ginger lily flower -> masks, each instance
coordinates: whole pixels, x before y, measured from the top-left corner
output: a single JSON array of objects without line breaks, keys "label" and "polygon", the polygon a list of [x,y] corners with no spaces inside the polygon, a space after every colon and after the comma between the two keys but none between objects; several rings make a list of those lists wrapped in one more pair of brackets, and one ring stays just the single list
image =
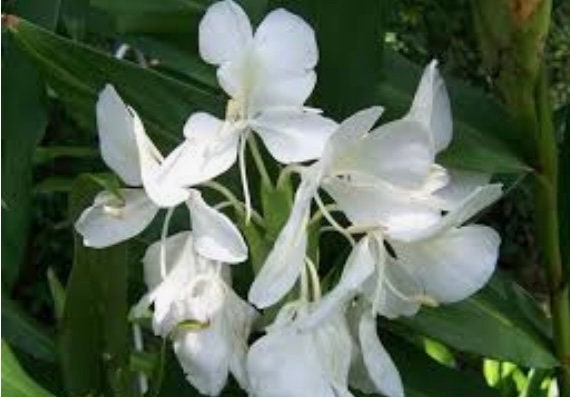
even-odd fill
[{"label": "ginger lily flower", "polygon": [[143,186],[143,188],[133,188],[119,189],[120,197],[106,191],[99,193],[96,197],[92,206],[84,210],[74,226],[83,239],[86,246],[97,248],[103,248],[131,238],[146,228],[154,218],[161,207],[170,208],[185,201],[192,215],[191,220],[198,251],[206,257],[227,262],[240,262],[247,258],[247,248],[239,232],[226,216],[210,207],[202,198],[200,192],[194,189],[182,189],[171,184],[161,178],[160,163],[162,157],[145,133],[141,121],[133,110],[125,105],[113,87],[109,85],[101,92],[97,105],[97,119],[102,157],[109,167],[129,186]]},{"label": "ginger lily flower", "polygon": [[[338,283],[324,296],[320,297],[320,284],[314,272],[310,278],[307,274],[315,271],[308,260],[307,270],[302,273],[300,299],[283,306],[272,325],[267,328],[267,335],[254,343],[249,352],[247,363],[252,395],[262,397],[290,397],[306,395],[304,390],[312,390],[312,395],[352,397],[348,384],[368,393],[378,391],[390,397],[403,397],[402,383],[398,371],[376,335],[376,325],[369,304],[361,299],[359,305],[351,305],[352,299],[361,292],[364,281],[374,272],[374,257],[370,255],[368,238],[363,238],[351,253]],[[313,301],[308,298],[308,277],[312,283]],[[346,322],[347,307],[350,321]]]},{"label": "ginger lily flower", "polygon": [[[244,389],[248,390],[248,382],[245,369],[245,362],[247,350],[247,340],[256,311],[232,290],[229,284],[229,270],[225,264],[207,259],[198,254],[196,250],[196,241],[190,232],[181,232],[166,239],[164,243],[158,242],[149,247],[143,260],[145,272],[145,280],[149,291],[133,310],[133,315],[138,316],[154,302],[153,327],[156,334],[172,339],[175,352],[189,382],[203,394],[211,396],[219,395],[226,383],[230,371]],[[161,271],[163,250],[167,258],[167,272],[165,277]]]},{"label": "ginger lily flower", "polygon": [[281,163],[301,162],[318,158],[322,152],[326,141],[335,128],[337,123],[320,115],[318,111],[303,106],[314,88],[316,80],[314,68],[318,60],[318,52],[314,33],[311,27],[299,17],[282,9],[269,13],[254,33],[248,17],[240,6],[232,0],[223,0],[209,7],[199,26],[199,42],[200,54],[205,61],[218,67],[217,74],[220,85],[229,96],[226,117],[223,121],[204,113],[191,115],[184,129],[186,140],[166,160],[168,175],[183,185],[192,185],[222,173],[234,164],[239,153],[239,162],[246,203],[249,203],[244,153],[249,130],[257,133],[272,156]]},{"label": "ginger lily flower", "polygon": [[[370,242],[371,252],[376,258],[376,275],[367,282],[368,288],[367,296],[379,313],[391,318],[415,314],[422,303],[434,305],[459,301],[471,295],[485,284],[493,272],[497,260],[500,241],[498,234],[490,228],[478,225],[461,226],[470,218],[500,197],[502,188],[500,184],[487,184],[489,175],[457,170],[448,171],[433,162],[430,172],[420,187],[414,188],[397,186],[377,179],[367,180],[360,178],[328,178],[322,186],[352,223],[351,230],[355,233],[365,233]],[[447,147],[451,139],[451,114],[444,84],[433,62],[426,69],[410,110],[404,119],[420,121],[428,132],[433,149],[437,152]]]},{"label": "ginger lily flower", "polygon": [[[447,93],[434,61],[426,68],[409,113],[401,119],[384,125],[368,133],[381,113],[381,108],[371,108],[357,113],[342,123],[327,143],[322,158],[302,173],[303,180],[297,192],[291,216],[282,231],[249,293],[249,300],[260,308],[276,303],[294,284],[302,267],[307,236],[305,226],[313,197],[325,216],[334,227],[344,234],[372,232],[370,236],[383,242],[386,235],[393,240],[405,240],[440,223],[443,211],[457,210],[466,201],[471,202],[471,193],[482,187],[478,200],[485,202],[477,211],[494,201],[500,194],[499,186],[481,187],[489,180],[487,175],[458,171],[449,172],[435,162],[435,154],[449,146],[452,134],[451,113]],[[325,190],[354,224],[347,232],[327,212],[317,193],[319,186]],[[463,219],[449,228],[458,227],[468,219]],[[378,250],[384,251],[383,243],[378,243]],[[485,263],[495,263],[491,256]],[[472,216],[475,212],[467,211]]]},{"label": "ginger lily flower", "polygon": [[350,368],[352,343],[346,320],[340,311],[312,329],[299,330],[293,317],[302,318],[307,315],[310,308],[308,302],[294,302],[283,307],[273,325],[269,327],[267,334],[252,344],[247,357],[247,369],[250,381],[251,395],[257,397],[294,397],[311,396],[334,397],[339,396],[348,397],[352,396],[348,388],[348,377]]},{"label": "ginger lily flower", "polygon": [[277,302],[293,286],[299,275],[304,262],[307,236],[305,228],[310,210],[311,203],[314,198],[329,221],[334,225],[339,226],[330,216],[318,194],[318,189],[341,177],[348,179],[354,178],[368,181],[373,180],[402,188],[421,187],[430,173],[434,158],[434,153],[428,135],[422,124],[416,121],[403,119],[386,124],[368,133],[381,114],[382,108],[374,107],[355,114],[343,122],[328,141],[321,159],[301,172],[302,180],[296,193],[293,208],[289,218],[277,239],[263,267],[253,283],[249,293],[249,301],[260,307],[267,307]]},{"label": "ginger lily flower", "polygon": [[422,304],[434,305],[462,300],[479,290],[488,280],[493,272],[497,261],[500,238],[493,229],[480,225],[462,226],[466,221],[499,198],[502,192],[501,184],[492,184],[479,187],[453,210],[438,218],[400,208],[396,207],[386,211],[386,201],[381,190],[374,186],[360,186],[336,181],[334,188],[328,187],[336,202],[353,224],[352,228],[360,233],[365,233],[369,243],[369,255],[375,258],[376,273],[366,283],[366,295],[378,313],[393,319],[400,315],[414,315]]},{"label": "ginger lily flower", "polygon": [[132,188],[118,190],[122,197],[117,197],[109,192],[104,191],[98,194],[92,206],[86,209],[75,224],[76,229],[84,238],[84,244],[91,247],[102,248],[125,240],[141,232],[154,218],[160,207],[170,207],[185,201],[189,196],[189,192],[175,186],[161,183],[157,178],[157,172],[162,156],[146,134],[142,123],[135,111],[124,103],[112,85],[107,85],[100,94],[96,108],[98,130],[101,153],[104,161],[121,179],[124,183]]},{"label": "ginger lily flower", "polygon": [[402,381],[397,368],[378,337],[376,329],[376,321],[369,307],[358,302],[347,310],[353,340],[353,347],[352,362],[349,377],[349,382],[351,386],[367,394],[373,394],[378,392],[388,397],[404,397],[404,391]]}]

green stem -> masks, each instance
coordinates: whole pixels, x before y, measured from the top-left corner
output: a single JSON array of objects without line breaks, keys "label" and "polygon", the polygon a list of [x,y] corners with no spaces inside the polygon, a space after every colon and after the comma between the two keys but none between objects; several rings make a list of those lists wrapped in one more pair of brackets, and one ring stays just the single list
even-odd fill
[{"label": "green stem", "polygon": [[553,334],[556,354],[560,362],[560,367],[558,371],[558,380],[561,397],[570,397],[570,300],[568,283],[564,274],[562,263],[559,233],[560,229],[558,207],[558,156],[554,129],[552,123],[552,113],[548,99],[548,88],[544,71],[539,78],[535,95],[536,101],[536,141],[538,153],[538,161],[535,178],[536,184],[536,217],[538,236],[542,246],[550,295],[550,304],[553,321]]},{"label": "green stem", "polygon": [[[234,195],[232,191],[218,182],[214,181],[208,181],[203,184],[203,186],[207,187],[217,192],[226,198],[231,204],[237,212],[239,216],[243,217],[245,220],[245,205]],[[260,226],[260,227],[264,228],[266,227],[265,222],[259,213],[252,208],[251,213],[252,220]]]},{"label": "green stem", "polygon": [[266,168],[262,157],[258,147],[254,136],[250,133],[247,139],[251,153],[259,173],[262,180],[262,183],[270,187],[273,187],[273,184]]}]

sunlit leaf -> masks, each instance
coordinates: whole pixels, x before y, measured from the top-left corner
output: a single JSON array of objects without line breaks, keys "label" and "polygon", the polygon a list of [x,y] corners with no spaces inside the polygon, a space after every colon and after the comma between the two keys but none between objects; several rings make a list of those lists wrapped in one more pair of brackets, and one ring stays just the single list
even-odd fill
[{"label": "sunlit leaf", "polygon": [[552,353],[549,337],[544,329],[540,330],[533,323],[539,319],[548,328],[548,319],[538,310],[521,309],[521,305],[537,305],[527,297],[513,299],[513,288],[521,288],[510,286],[508,281],[495,277],[489,285],[474,296],[455,304],[443,305],[437,308],[423,308],[416,317],[400,320],[419,332],[441,341],[459,350],[471,352],[503,361],[510,361],[525,366],[541,368],[551,368],[557,366],[558,362]]},{"label": "sunlit leaf", "polygon": [[2,368],[1,387],[3,395],[10,397],[54,397],[53,395],[38,384],[27,374],[24,371],[18,362],[7,343],[2,339],[1,357],[2,355]]}]

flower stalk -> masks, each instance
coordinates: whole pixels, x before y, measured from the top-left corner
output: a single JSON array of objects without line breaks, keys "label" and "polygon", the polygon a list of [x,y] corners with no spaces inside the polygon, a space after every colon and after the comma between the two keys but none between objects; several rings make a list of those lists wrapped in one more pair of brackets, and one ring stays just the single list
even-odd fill
[{"label": "flower stalk", "polygon": [[566,397],[570,395],[570,298],[567,277],[564,273],[561,255],[558,192],[558,158],[554,131],[548,97],[546,77],[543,71],[538,82],[536,91],[537,131],[536,139],[538,154],[537,172],[535,176],[536,188],[535,194],[537,214],[536,218],[538,235],[542,246],[550,296],[550,305],[552,314],[554,342],[557,356],[560,362],[558,377],[560,396]]},{"label": "flower stalk", "polygon": [[494,1],[483,0],[472,2],[479,43],[485,64],[493,77],[496,90],[513,116],[517,134],[513,139],[517,141],[526,159],[534,168],[536,219],[536,231],[541,245],[550,298],[550,309],[552,316],[555,351],[560,363],[558,371],[558,384],[561,397],[570,397],[570,300],[568,282],[562,263],[560,240],[560,224],[558,194],[558,154],[551,109],[548,97],[548,81],[543,59],[544,42],[548,34],[552,4],[551,0],[539,0],[527,1],[505,0],[499,5]]}]

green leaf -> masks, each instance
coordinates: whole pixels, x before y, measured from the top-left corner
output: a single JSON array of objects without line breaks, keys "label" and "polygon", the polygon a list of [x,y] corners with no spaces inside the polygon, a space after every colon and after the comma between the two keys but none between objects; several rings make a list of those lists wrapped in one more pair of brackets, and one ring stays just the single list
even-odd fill
[{"label": "green leaf", "polygon": [[98,185],[101,189],[106,190],[111,193],[118,198],[122,198],[120,193],[121,183],[117,176],[111,173],[100,173],[98,174],[90,173],[88,174],[84,174],[85,177],[90,179],[93,182]]},{"label": "green leaf", "polygon": [[32,158],[34,149],[44,134],[47,122],[44,87],[34,67],[15,45],[12,38],[4,35],[3,50],[6,54],[6,60],[2,64],[3,81],[2,88],[2,97],[9,98],[3,105],[2,130],[2,177],[3,181],[2,196],[2,275],[4,285],[10,287],[15,282],[26,253],[28,232],[30,227],[32,174]]},{"label": "green leaf", "polygon": [[60,146],[52,146],[48,147],[37,147],[34,154],[34,165],[41,165],[62,157],[77,159],[90,159],[97,158],[99,155],[98,150],[90,147],[61,146]]},{"label": "green leaf", "polygon": [[[68,283],[61,327],[61,361],[65,384],[69,395],[109,395],[107,390],[112,390],[115,396],[132,396],[132,375],[129,371],[129,326],[127,320],[128,305],[127,298],[127,278],[128,252],[126,243],[103,249],[92,249],[84,247],[79,236],[75,235],[73,267]],[[91,204],[93,197],[101,189],[89,176],[82,176],[76,181],[70,199],[70,218],[75,219],[86,206]]]},{"label": "green leaf", "polygon": [[276,186],[270,186],[262,182],[260,187],[261,193],[261,199],[263,211],[263,218],[265,222],[265,227],[266,237],[274,242],[288,218],[291,210],[293,193],[290,177],[285,177],[280,180],[281,183]]},{"label": "green leaf", "polygon": [[94,116],[95,104],[99,91],[108,83],[113,84],[125,101],[133,107],[141,116],[151,136],[163,143],[175,143],[182,139],[182,126],[189,115],[197,109],[220,115],[223,109],[223,97],[214,95],[203,88],[186,84],[152,70],[143,68],[130,62],[116,59],[109,55],[53,34],[25,20],[12,17],[12,21],[9,25],[10,32],[24,51],[31,56],[36,64],[45,74],[49,82],[81,125],[94,131],[95,118]]},{"label": "green leaf", "polygon": [[[192,53],[189,49],[180,45],[176,45],[170,37],[135,36],[129,35],[124,38],[126,42],[142,52],[153,60],[159,61],[157,67],[176,72],[191,79],[196,83],[202,84],[214,90],[219,90],[216,77],[215,68],[202,61],[197,55]],[[189,44],[185,42],[181,44]]]},{"label": "green leaf", "polygon": [[15,302],[6,296],[2,296],[2,337],[12,345],[18,348],[36,359],[52,362],[56,361],[56,346],[53,338],[44,327],[28,314]]},{"label": "green leaf", "polygon": [[257,274],[261,268],[272,246],[272,241],[265,238],[265,235],[255,223],[251,222],[246,225],[244,221],[240,219],[238,225],[246,240],[248,245],[249,259],[254,274]]},{"label": "green leaf", "polygon": [[[188,40],[188,47],[197,47],[197,25],[206,10],[214,1],[210,0],[164,0],[160,1],[150,0],[139,0],[135,2],[131,0],[92,0],[91,4],[95,8],[106,13],[112,20],[116,29],[119,33],[170,34],[184,35],[188,38],[193,37],[192,41]],[[255,25],[260,20],[267,4],[267,0],[236,0],[244,9]]]},{"label": "green leaf", "polygon": [[55,397],[51,393],[45,390],[30,377],[24,371],[18,362],[15,356],[6,342],[2,340],[1,354],[2,358],[2,373],[1,388],[4,396],[13,397]]},{"label": "green leaf", "polygon": [[389,334],[381,334],[383,342],[393,359],[401,375],[405,390],[406,397],[430,397],[455,396],[499,397],[499,393],[486,385],[483,379],[457,369],[453,369],[439,364],[418,349],[406,342]]},{"label": "green leaf", "polygon": [[61,177],[56,176],[52,177],[48,177],[34,185],[33,190],[33,194],[48,194],[58,192],[68,192],[71,190],[74,179],[67,177]]},{"label": "green leaf", "polygon": [[146,33],[185,32],[190,31],[191,27],[197,25],[198,19],[206,8],[208,1],[204,0],[164,0],[160,1],[150,0],[138,0],[135,2],[128,0],[91,0],[91,6],[105,12],[113,19],[116,30],[121,33]]},{"label": "green leaf", "polygon": [[[3,285],[11,287],[18,276],[20,267],[25,257],[31,214],[32,158],[34,149],[43,136],[48,121],[47,117],[45,91],[44,83],[34,66],[16,46],[13,39],[3,33],[2,51],[4,58],[2,65],[2,97],[6,99],[3,104],[2,131],[2,213],[2,273]],[[55,28],[59,7],[59,0],[36,1],[32,0],[23,0],[10,4],[2,4],[2,12],[17,12],[50,29]]]},{"label": "green leaf", "polygon": [[47,278],[51,296],[52,298],[54,309],[55,318],[60,322],[63,317],[64,308],[65,306],[66,292],[64,288],[51,267],[47,271]]},{"label": "green leaf", "polygon": [[[548,333],[548,321],[528,295],[521,295],[519,286],[512,286],[513,282],[496,276],[482,291],[461,302],[433,308],[423,307],[419,314],[411,318],[399,321],[430,337],[462,351],[470,352],[503,361],[509,361],[524,366],[539,368],[551,368],[557,366],[558,362],[551,352],[551,344]],[[536,326],[542,323],[541,330]]]},{"label": "green leaf", "polygon": [[[516,132],[513,122],[503,106],[481,91],[455,79],[445,77],[449,92],[454,122],[454,135],[452,144],[442,155],[440,159],[445,165],[457,168],[468,169],[493,173],[510,173],[527,172],[532,168],[524,163],[517,147],[513,142]],[[398,54],[387,49],[384,53],[382,69],[382,79],[376,90],[376,103],[386,107],[386,113],[382,118],[391,119],[405,115],[410,105],[422,72],[422,67],[415,65]]]},{"label": "green leaf", "polygon": [[382,43],[381,39],[388,0],[362,0],[356,4],[343,0],[275,0],[271,2],[272,7],[282,6],[291,11],[302,15],[316,31],[319,49],[319,62],[317,66],[318,81],[314,95],[314,104],[339,121],[355,111],[375,104],[373,87],[377,84],[380,74]]}]

